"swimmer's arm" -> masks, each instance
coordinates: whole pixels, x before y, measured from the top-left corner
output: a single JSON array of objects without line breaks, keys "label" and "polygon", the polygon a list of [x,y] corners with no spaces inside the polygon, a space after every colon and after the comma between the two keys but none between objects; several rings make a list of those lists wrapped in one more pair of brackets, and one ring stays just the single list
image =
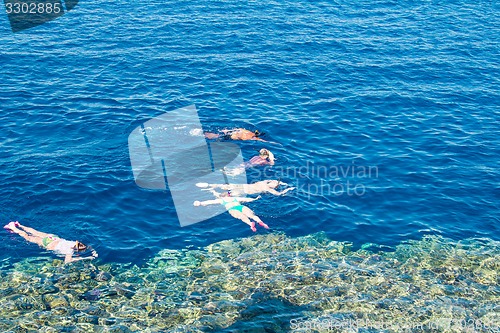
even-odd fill
[{"label": "swimmer's arm", "polygon": [[205,190],[214,190],[215,188],[228,189],[224,187],[226,187],[226,184],[207,184],[208,189]]},{"label": "swimmer's arm", "polygon": [[[65,264],[82,260],[91,260],[95,259],[94,257],[80,258],[75,258],[71,257],[71,255],[66,255],[64,263],[65,263]],[[69,256],[69,258],[67,257]]]},{"label": "swimmer's arm", "polygon": [[205,206],[215,204],[221,204],[222,200],[220,199],[216,199],[212,200],[208,200],[200,202],[201,201],[196,201],[192,204],[195,206]]},{"label": "swimmer's arm", "polygon": [[64,263],[66,264],[74,261],[71,254],[66,254],[65,257]]},{"label": "swimmer's arm", "polygon": [[282,194],[282,192],[279,192],[274,189],[268,189],[267,192],[272,194],[276,196],[278,196]]},{"label": "swimmer's arm", "polygon": [[278,144],[280,143],[269,141],[267,141],[263,139],[256,137],[254,137],[250,140],[255,140],[268,143],[274,144]]},{"label": "swimmer's arm", "polygon": [[83,258],[82,257],[78,258],[74,258],[73,259],[72,254],[67,254],[66,253],[64,262],[65,264],[82,260],[92,260],[98,257],[98,256],[97,252],[93,251],[92,252],[92,256]]},{"label": "swimmer's arm", "polygon": [[238,201],[243,202],[251,202],[257,200],[261,198],[260,194],[258,197],[254,198],[236,198]]},{"label": "swimmer's arm", "polygon": [[277,196],[279,195],[283,195],[289,191],[296,189],[294,188],[296,187],[291,187],[289,188],[288,188],[280,192],[279,192],[274,189],[269,189],[268,192],[272,194]]},{"label": "swimmer's arm", "polygon": [[214,196],[219,197],[220,193],[218,193],[218,192],[213,189],[215,188],[205,188],[207,189],[202,189],[202,191],[207,191],[211,192]]}]

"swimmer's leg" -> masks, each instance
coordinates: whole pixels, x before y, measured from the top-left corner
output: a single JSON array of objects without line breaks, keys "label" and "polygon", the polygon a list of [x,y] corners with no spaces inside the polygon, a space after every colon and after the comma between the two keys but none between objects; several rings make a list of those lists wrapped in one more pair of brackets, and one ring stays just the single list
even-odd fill
[{"label": "swimmer's leg", "polygon": [[258,224],[266,229],[269,229],[268,225],[263,222],[251,209],[245,206],[243,209],[242,213],[247,216],[247,217],[252,219],[257,222],[258,222]]},{"label": "swimmer's leg", "polygon": [[235,187],[231,184],[209,184],[214,188],[219,188],[223,190],[231,190]]},{"label": "swimmer's leg", "polygon": [[212,189],[219,188],[225,190],[231,190],[233,186],[234,185],[228,184],[216,184],[200,183],[196,183],[196,186],[202,188],[208,188]]},{"label": "swimmer's leg", "polygon": [[[239,211],[235,210],[229,210],[230,215],[234,217],[235,218],[242,220],[245,223],[249,225],[252,231],[256,232],[255,223],[256,222],[251,222],[247,216],[243,213]],[[247,208],[246,206],[245,208]]]},{"label": "swimmer's leg", "polygon": [[35,243],[41,246],[43,245],[42,240],[42,238],[36,236],[32,236],[30,235],[26,232],[16,227],[11,227],[11,229],[14,233],[18,234],[26,240],[30,242]]},{"label": "swimmer's leg", "polygon": [[204,132],[205,138],[210,139],[217,139],[221,136],[218,134],[209,132],[205,132],[205,134]]},{"label": "swimmer's leg", "polygon": [[232,184],[211,184],[202,182],[194,184],[198,187],[208,189],[206,190],[218,188],[225,190],[232,190],[236,186]]},{"label": "swimmer's leg", "polygon": [[41,232],[29,227],[21,225],[19,222],[16,226],[21,228],[28,233],[36,237],[42,237],[40,238],[52,236],[54,235],[42,232]]},{"label": "swimmer's leg", "polygon": [[241,165],[229,170],[228,168],[221,169],[222,172],[229,176],[236,176],[241,174],[245,172],[245,165]]}]

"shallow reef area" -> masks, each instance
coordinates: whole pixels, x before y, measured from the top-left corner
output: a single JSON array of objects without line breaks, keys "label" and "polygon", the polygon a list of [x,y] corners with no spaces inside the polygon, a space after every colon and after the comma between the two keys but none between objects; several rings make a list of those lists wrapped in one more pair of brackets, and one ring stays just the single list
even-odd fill
[{"label": "shallow reef area", "polygon": [[435,236],[427,236],[420,240],[407,241],[388,252],[375,244],[368,244],[354,251],[351,243],[329,240],[323,232],[293,239],[281,233],[270,233],[236,240],[217,242],[203,249],[163,250],[142,266],[99,262],[79,262],[65,266],[60,259],[29,258],[15,264],[1,263],[0,300],[0,332],[274,332],[500,332],[500,242],[487,239],[470,239],[457,241]]}]

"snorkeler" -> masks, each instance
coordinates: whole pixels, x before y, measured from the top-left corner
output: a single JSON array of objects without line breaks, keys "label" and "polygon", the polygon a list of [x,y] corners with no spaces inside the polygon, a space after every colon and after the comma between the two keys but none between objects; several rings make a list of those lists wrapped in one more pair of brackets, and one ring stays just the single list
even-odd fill
[{"label": "snorkeler", "polygon": [[205,206],[215,204],[222,204],[230,214],[234,218],[242,220],[244,223],[248,224],[253,232],[256,232],[255,222],[251,221],[250,218],[258,223],[258,224],[266,229],[270,228],[249,208],[245,206],[241,205],[241,202],[251,202],[259,199],[261,197],[253,198],[233,197],[228,193],[218,193],[212,190],[212,193],[218,198],[213,200],[199,201],[194,201],[193,206]]},{"label": "snorkeler", "polygon": [[222,134],[207,132],[204,133],[205,137],[208,139],[240,140],[244,141],[249,140],[256,140],[265,142],[269,142],[259,138],[265,134],[258,131],[251,131],[246,129],[240,128],[230,130],[226,129],[220,131]]},{"label": "snorkeler", "polygon": [[264,193],[269,193],[277,196],[282,195],[296,188],[294,187],[290,187],[280,192],[275,189],[281,185],[286,186],[289,184],[276,180],[265,180],[249,184],[219,184],[197,183],[196,186],[209,190],[217,188],[227,191],[229,191],[232,196],[245,195],[245,194],[250,195]]},{"label": "snorkeler", "polygon": [[78,241],[70,241],[60,238],[55,235],[41,232],[29,227],[21,225],[18,221],[14,222],[11,222],[3,227],[14,233],[18,234],[28,241],[36,244],[48,250],[64,255],[65,257],[64,263],[68,263],[88,259],[92,260],[98,257],[97,251],[92,250],[92,254],[90,257],[80,258],[74,258],[73,255],[76,252],[81,252],[87,249],[86,245]]},{"label": "snorkeler", "polygon": [[276,158],[273,153],[267,149],[263,148],[259,150],[259,155],[253,157],[248,161],[240,165],[230,169],[226,168],[222,170],[225,174],[232,176],[236,176],[243,173],[247,169],[258,166],[262,166],[267,165],[274,166]]},{"label": "snorkeler", "polygon": [[259,155],[257,156],[252,157],[248,162],[246,162],[247,167],[250,167],[262,165],[271,165],[271,166],[275,164],[275,159],[274,154],[267,149],[263,148],[259,150]]}]

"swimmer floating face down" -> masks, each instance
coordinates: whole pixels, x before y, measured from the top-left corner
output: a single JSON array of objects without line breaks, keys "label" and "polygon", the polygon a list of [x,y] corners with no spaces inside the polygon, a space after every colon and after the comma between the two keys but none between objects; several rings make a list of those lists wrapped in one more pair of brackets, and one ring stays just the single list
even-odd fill
[{"label": "swimmer floating face down", "polygon": [[205,132],[204,134],[207,139],[216,139],[229,140],[227,139],[245,141],[250,140],[254,140],[276,144],[276,142],[271,142],[264,140],[260,137],[266,134],[257,130],[256,131],[252,131],[242,128],[236,128],[234,129],[224,129],[219,131],[219,133]]},{"label": "swimmer floating face down", "polygon": [[73,253],[78,252],[85,251],[88,247],[84,244],[78,241],[69,241],[61,238],[55,235],[38,231],[36,229],[25,226],[17,221],[15,222],[11,222],[3,227],[11,232],[19,235],[28,241],[37,244],[47,250],[56,252],[65,256],[65,263],[88,259],[92,260],[98,257],[97,251],[92,250],[92,254],[90,257],[82,258],[73,258]]},{"label": "swimmer floating face down", "polygon": [[223,205],[230,215],[235,218],[240,220],[249,225],[252,231],[256,232],[256,222],[261,226],[267,229],[269,228],[251,209],[241,204],[243,202],[251,202],[259,199],[260,195],[256,198],[234,197],[230,196],[227,192],[225,193],[219,193],[213,190],[211,192],[218,198],[214,200],[198,201],[198,200],[193,202],[193,206],[204,206],[216,204],[220,204]]},{"label": "swimmer floating face down", "polygon": [[291,187],[287,188],[280,192],[275,189],[281,186],[288,186],[288,184],[277,180],[264,180],[249,184],[217,184],[201,183],[197,183],[196,186],[201,188],[205,191],[211,191],[218,188],[226,191],[230,191],[231,195],[233,196],[250,195],[263,193],[267,193],[275,195],[283,195],[286,193],[295,189],[295,187]]}]

